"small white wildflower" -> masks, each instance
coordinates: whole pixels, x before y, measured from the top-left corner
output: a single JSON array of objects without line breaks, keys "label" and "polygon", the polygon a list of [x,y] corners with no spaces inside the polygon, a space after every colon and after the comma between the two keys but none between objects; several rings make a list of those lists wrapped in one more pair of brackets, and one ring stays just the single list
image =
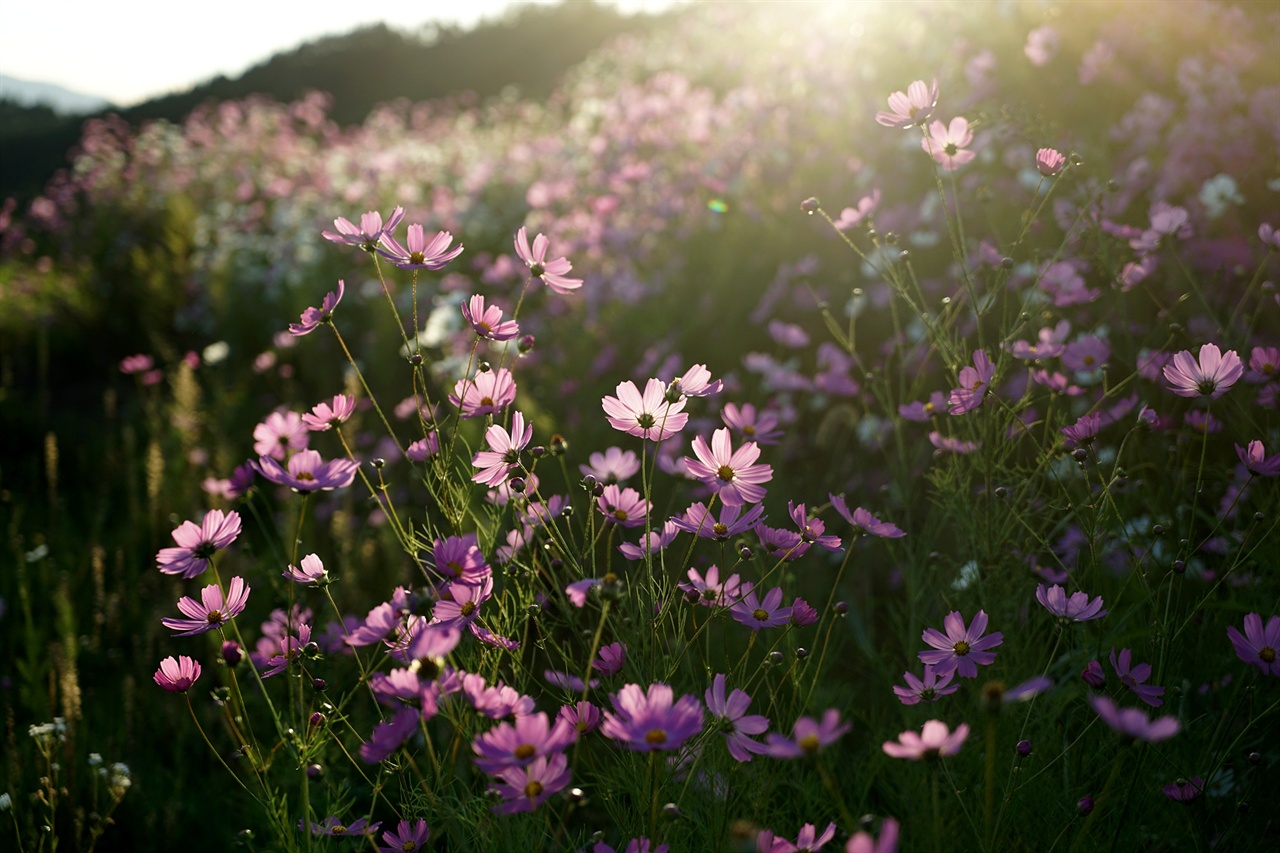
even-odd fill
[{"label": "small white wildflower", "polygon": [[6,811],[10,809],[12,805],[12,800],[11,795],[7,792],[0,794],[0,811]]},{"label": "small white wildflower", "polygon": [[92,767],[97,767],[103,764],[102,756],[95,752],[88,755],[88,764]]},{"label": "small white wildflower", "polygon": [[1207,180],[1203,185],[1199,193],[1199,199],[1203,203],[1210,218],[1215,219],[1223,215],[1231,205],[1239,205],[1244,203],[1245,199],[1241,194],[1235,181],[1229,174],[1221,173]]}]

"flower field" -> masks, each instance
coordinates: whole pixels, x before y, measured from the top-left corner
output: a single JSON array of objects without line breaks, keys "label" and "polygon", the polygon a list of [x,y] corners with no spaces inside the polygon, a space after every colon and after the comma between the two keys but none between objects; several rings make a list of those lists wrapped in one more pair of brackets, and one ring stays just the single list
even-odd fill
[{"label": "flower field", "polygon": [[1176,3],[728,3],[691,5],[666,29],[618,40],[573,70],[550,98],[388,103],[355,128],[333,123],[323,92],[284,105],[262,99],[208,104],[179,124],[90,120],[73,163],[33,203],[0,208],[0,510],[6,536],[0,584],[0,701],[5,713],[0,829],[10,850],[904,851],[1271,850],[1278,836],[1280,664],[1280,13],[1274,4]]}]

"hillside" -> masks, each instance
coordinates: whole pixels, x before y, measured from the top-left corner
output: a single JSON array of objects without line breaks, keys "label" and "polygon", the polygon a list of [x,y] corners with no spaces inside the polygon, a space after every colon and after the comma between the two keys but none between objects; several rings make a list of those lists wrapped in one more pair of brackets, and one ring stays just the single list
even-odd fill
[{"label": "hillside", "polygon": [[[606,41],[625,32],[639,32],[653,25],[659,18],[623,15],[614,9],[587,1],[550,6],[524,6],[470,29],[444,27],[421,33],[404,33],[380,24],[340,36],[323,38],[274,56],[233,79],[220,76],[184,92],[157,98],[117,112],[132,125],[159,118],[178,123],[200,103],[264,94],[281,101],[294,100],[308,90],[322,90],[334,96],[330,117],[341,125],[360,124],[375,105],[401,98],[419,101],[468,91],[485,100],[512,86],[528,99],[546,98],[562,75]],[[11,101],[0,101],[0,198],[13,195],[25,200],[38,193],[56,170],[67,165],[69,151],[77,143],[84,117],[61,117],[46,107],[27,107]]]}]

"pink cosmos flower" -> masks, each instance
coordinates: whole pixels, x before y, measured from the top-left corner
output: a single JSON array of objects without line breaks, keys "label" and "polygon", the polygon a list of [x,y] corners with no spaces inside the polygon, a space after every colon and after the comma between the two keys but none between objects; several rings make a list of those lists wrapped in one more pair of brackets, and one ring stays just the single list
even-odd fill
[{"label": "pink cosmos flower", "polygon": [[1243,365],[1236,351],[1229,351],[1223,354],[1215,344],[1207,343],[1200,348],[1198,364],[1189,351],[1182,351],[1174,355],[1171,362],[1165,365],[1163,373],[1174,393],[1184,397],[1207,396],[1216,399],[1224,394],[1243,374]]},{"label": "pink cosmos flower", "polygon": [[928,436],[929,441],[940,451],[961,454],[973,453],[982,447],[982,443],[943,435],[937,431],[931,431]]},{"label": "pink cosmos flower", "polygon": [[954,117],[948,126],[939,121],[930,123],[928,135],[921,139],[922,149],[933,157],[944,171],[953,171],[974,159],[977,154],[965,148],[973,142],[973,135],[964,117]]},{"label": "pink cosmos flower", "polygon": [[486,307],[484,295],[472,295],[468,302],[462,305],[461,310],[464,318],[481,338],[497,341],[511,340],[519,335],[519,326],[515,320],[502,321],[503,310],[494,304]]},{"label": "pink cosmos flower", "polygon": [[295,336],[302,336],[310,333],[323,324],[330,322],[334,311],[345,293],[345,283],[340,278],[336,292],[328,292],[323,300],[320,308],[309,307],[302,312],[299,323],[289,325],[288,332]]},{"label": "pink cosmos flower", "polygon": [[168,692],[186,692],[201,675],[201,665],[189,657],[182,654],[177,660],[171,656],[163,659],[153,677],[154,682]]},{"label": "pink cosmos flower", "polygon": [[129,375],[149,372],[154,366],[154,362],[151,356],[144,354],[139,354],[123,358],[118,366],[121,373]]},{"label": "pink cosmos flower", "polygon": [[1051,148],[1043,148],[1038,150],[1036,157],[1036,167],[1042,176],[1051,177],[1058,175],[1065,168],[1066,159],[1060,152]]},{"label": "pink cosmos flower", "polygon": [[1059,45],[1059,37],[1055,29],[1048,26],[1041,26],[1030,32],[1024,49],[1024,53],[1034,66],[1040,67],[1048,63],[1056,53]]},{"label": "pink cosmos flower", "polygon": [[[331,816],[324,819],[322,823],[310,822],[310,831],[313,836],[326,836],[347,837],[364,835],[371,836],[381,827],[381,821],[370,824],[366,818],[360,818],[349,825],[337,816]],[[299,831],[303,828],[301,819],[298,824]]]},{"label": "pink cosmos flower", "polygon": [[[599,726],[601,715],[599,708],[587,701],[580,701],[574,704],[563,705],[557,715],[557,722],[562,721],[571,726],[579,736],[593,731]],[[581,693],[582,689],[580,684],[574,692]]]},{"label": "pink cosmos flower", "polygon": [[320,558],[315,554],[309,554],[300,560],[300,568],[290,564],[286,571],[282,573],[283,577],[303,585],[323,586],[329,582],[329,575]]},{"label": "pink cosmos flower", "polygon": [[588,578],[570,583],[565,589],[565,594],[575,606],[581,608],[585,606],[588,594],[592,588],[603,585],[603,580],[599,578]]},{"label": "pink cosmos flower", "polygon": [[1243,448],[1238,445],[1234,445],[1237,455],[1241,462],[1252,475],[1268,477],[1280,475],[1280,454],[1265,457],[1265,447],[1261,441],[1253,440],[1248,443],[1247,448]]},{"label": "pink cosmos flower", "polygon": [[840,723],[839,710],[830,707],[824,713],[821,722],[809,717],[801,717],[795,723],[792,737],[788,738],[778,733],[770,733],[767,738],[766,754],[774,758],[787,759],[814,756],[822,749],[832,744],[853,728],[849,723]]},{"label": "pink cosmos flower", "polygon": [[953,415],[961,415],[978,408],[984,401],[995,372],[995,367],[983,349],[973,352],[973,366],[966,366],[959,371],[958,379],[960,387],[951,391],[948,403],[948,412]]},{"label": "pink cosmos flower", "polygon": [[724,735],[728,750],[733,758],[739,762],[750,762],[756,754],[763,754],[767,747],[749,736],[763,734],[768,729],[769,721],[765,716],[746,714],[752,697],[740,689],[735,689],[726,696],[726,675],[716,673],[711,687],[706,690],[704,697],[708,709],[718,730]]},{"label": "pink cosmos flower", "polygon": [[493,593],[493,576],[486,576],[480,582],[473,584],[455,582],[448,584],[433,609],[431,624],[459,627],[470,626],[479,615],[482,605],[491,598]]},{"label": "pink cosmos flower", "polygon": [[409,853],[423,850],[430,836],[430,832],[427,822],[421,818],[411,825],[407,820],[400,820],[395,831],[387,831],[383,833],[382,838],[384,846],[379,846],[379,853]]},{"label": "pink cosmos flower", "polygon": [[763,600],[759,599],[754,589],[750,590],[744,597],[731,606],[730,615],[737,621],[754,631],[785,625],[791,618],[792,607],[782,606],[783,592],[782,588],[773,588],[766,593]]},{"label": "pink cosmos flower", "polygon": [[204,572],[213,554],[231,544],[238,536],[241,530],[241,519],[237,512],[231,511],[225,514],[220,510],[211,510],[204,516],[200,525],[187,521],[171,532],[177,547],[161,549],[156,556],[157,565],[162,573],[181,576],[188,579],[193,578]]},{"label": "pink cosmos flower", "polygon": [[723,381],[718,379],[712,381],[712,374],[705,364],[695,364],[686,371],[682,376],[676,377],[667,385],[666,394],[667,399],[679,399],[685,397],[706,397],[720,392],[723,387]]},{"label": "pink cosmos flower", "polygon": [[777,444],[783,433],[778,428],[778,417],[772,413],[765,411],[757,412],[756,407],[749,403],[744,404],[740,407],[732,403],[727,403],[721,413],[722,422],[727,426],[747,439],[763,445]]},{"label": "pink cosmos flower", "polygon": [[1177,802],[1189,802],[1197,798],[1204,791],[1204,779],[1199,776],[1194,776],[1189,780],[1180,778],[1171,784],[1163,786],[1162,790],[1166,797]]},{"label": "pink cosmos flower", "polygon": [[701,436],[694,437],[691,444],[697,460],[684,456],[685,464],[691,475],[710,488],[726,506],[760,503],[766,492],[762,484],[772,479],[773,473],[771,466],[756,464],[760,452],[758,445],[753,442],[745,442],[734,452],[731,446],[730,430],[726,427],[715,430],[710,447]]},{"label": "pink cosmos flower", "polygon": [[909,421],[921,423],[929,422],[933,416],[944,410],[947,404],[947,397],[942,392],[934,391],[927,402],[915,401],[911,403],[899,405],[898,409],[900,416]]},{"label": "pink cosmos flower", "polygon": [[740,505],[722,505],[718,520],[702,502],[692,504],[682,516],[672,519],[672,523],[679,529],[696,535],[700,537],[726,541],[750,530],[763,514],[763,505],[757,504],[744,511],[744,507]]},{"label": "pink cosmos flower", "polygon": [[505,801],[491,808],[494,813],[505,815],[533,811],[549,797],[566,787],[570,780],[567,757],[562,751],[549,756],[537,758],[526,766],[509,767],[497,774],[498,781],[493,788]]},{"label": "pink cosmos flower", "polygon": [[629,528],[643,525],[650,508],[649,502],[645,500],[638,491],[629,487],[621,488],[614,483],[604,487],[603,492],[597,499],[597,507],[604,516],[607,523]]},{"label": "pink cosmos flower", "polygon": [[759,833],[756,840],[757,850],[761,853],[806,853],[819,850],[835,837],[836,823],[831,822],[823,832],[819,835],[814,824],[804,823],[794,843],[786,839],[776,837],[772,830],[766,829]]},{"label": "pink cosmos flower", "polygon": [[905,92],[895,91],[887,99],[891,111],[877,113],[875,118],[877,122],[884,126],[902,128],[908,128],[915,125],[922,125],[931,116],[940,95],[936,78],[928,88],[922,80],[913,81]]},{"label": "pink cosmos flower", "polygon": [[[312,431],[327,431],[340,425],[348,420],[355,411],[355,398],[349,395],[339,394],[333,397],[331,402],[322,402],[315,405],[310,413],[302,414],[301,419],[308,429]],[[270,455],[261,453],[259,455]]]},{"label": "pink cosmos flower", "polygon": [[332,242],[355,246],[366,252],[373,253],[377,248],[380,239],[384,233],[392,231],[399,224],[405,213],[403,207],[397,206],[384,225],[379,211],[368,211],[361,216],[361,222],[358,228],[344,217],[339,217],[334,220],[335,232],[322,231],[322,236]]},{"label": "pink cosmos flower", "polygon": [[604,484],[621,483],[640,472],[640,462],[635,452],[629,450],[625,451],[617,447],[611,447],[602,453],[594,452],[589,455],[589,464],[579,464],[580,471],[585,476],[594,476],[598,482]]},{"label": "pink cosmos flower", "polygon": [[788,505],[788,514],[798,529],[803,542],[810,544],[815,544],[827,550],[834,551],[842,550],[841,540],[833,534],[825,534],[825,524],[820,518],[808,516],[806,505],[802,504],[797,505],[789,500]]},{"label": "pink cosmos flower", "polygon": [[626,684],[618,693],[611,696],[614,712],[605,711],[601,729],[602,734],[635,751],[674,750],[680,748],[687,739],[701,731],[704,715],[702,707],[694,696],[686,695],[675,701],[671,686],[660,683],[651,684],[647,692],[637,684]]},{"label": "pink cosmos flower", "polygon": [[1081,679],[1092,688],[1099,689],[1105,685],[1106,677],[1101,665],[1098,661],[1094,660],[1089,662],[1080,674]]},{"label": "pink cosmos flower", "polygon": [[532,425],[526,425],[523,414],[517,411],[512,415],[512,424],[510,432],[499,424],[493,424],[487,428],[485,435],[490,450],[476,452],[472,465],[480,470],[472,476],[471,481],[492,487],[496,487],[505,482],[509,476],[520,468],[520,454],[532,439]]},{"label": "pink cosmos flower", "polygon": [[840,215],[834,222],[834,227],[843,232],[854,227],[869,216],[874,210],[880,201],[881,193],[879,189],[874,189],[870,194],[859,199],[855,207],[849,207],[843,208]]},{"label": "pink cosmos flower", "polygon": [[858,531],[882,538],[901,538],[905,536],[905,532],[892,523],[881,521],[862,507],[857,507],[850,513],[845,499],[843,495],[829,494],[829,500],[831,504],[842,517]]},{"label": "pink cosmos flower", "polygon": [[1122,735],[1133,740],[1151,743],[1162,741],[1174,736],[1180,731],[1180,724],[1174,716],[1166,716],[1153,720],[1142,710],[1136,708],[1120,709],[1108,696],[1094,695],[1089,699],[1092,706],[1102,720],[1112,729]]},{"label": "pink cosmos flower", "polygon": [[1091,602],[1086,592],[1078,591],[1067,597],[1063,588],[1056,584],[1046,589],[1043,584],[1038,584],[1035,598],[1051,613],[1064,622],[1082,622],[1104,617],[1108,611],[1101,609],[1103,602],[1101,596],[1095,597]]},{"label": "pink cosmos flower", "polygon": [[255,427],[253,435],[255,441],[254,452],[260,456],[267,456],[279,460],[284,460],[288,452],[307,448],[309,441],[309,432],[299,414],[295,412],[273,412],[262,422]]},{"label": "pink cosmos flower", "polygon": [[255,470],[269,481],[286,486],[298,492],[326,491],[350,486],[360,465],[353,460],[339,459],[324,461],[318,452],[308,449],[297,452],[288,460],[287,468],[270,456],[261,456],[255,465]]},{"label": "pink cosmos flower", "polygon": [[406,237],[406,244],[402,246],[397,240],[384,230],[377,252],[397,267],[403,269],[425,269],[437,272],[462,253],[462,245],[449,249],[453,237],[446,231],[439,232],[428,242],[422,225],[416,223],[408,226]]},{"label": "pink cosmos flower", "polygon": [[891,818],[886,818],[881,826],[879,839],[875,838],[865,831],[861,831],[852,836],[846,844],[845,853],[896,853],[899,830],[899,825],[897,821]]},{"label": "pink cosmos flower", "polygon": [[411,461],[420,463],[438,454],[439,450],[439,438],[437,432],[431,431],[425,438],[412,442],[405,450],[405,455]]},{"label": "pink cosmos flower", "polygon": [[600,679],[592,679],[588,682],[584,682],[581,678],[563,671],[547,669],[542,673],[549,683],[573,694],[580,694],[588,688],[593,689],[599,687]]},{"label": "pink cosmos flower", "polygon": [[618,550],[627,560],[634,561],[643,559],[646,555],[659,552],[663,550],[674,541],[679,529],[673,520],[667,520],[660,530],[651,530],[642,536],[638,543],[620,543]]},{"label": "pink cosmos flower", "polygon": [[591,662],[591,668],[606,677],[614,675],[621,671],[626,659],[627,647],[625,643],[613,642],[601,648],[597,658]]},{"label": "pink cosmos flower", "polygon": [[716,606],[723,607],[735,604],[743,592],[739,574],[731,574],[721,585],[719,578],[719,568],[713,564],[706,570],[705,577],[692,567],[686,571],[690,582],[678,584],[678,588],[688,596],[696,596],[697,603],[709,607]]},{"label": "pink cosmos flower", "polygon": [[811,547],[810,543],[804,541],[799,533],[785,528],[774,528],[759,522],[754,529],[760,541],[761,546],[770,559],[780,559],[789,562],[795,561],[806,554]]},{"label": "pink cosmos flower", "polygon": [[517,387],[509,370],[504,368],[476,373],[473,379],[462,379],[457,382],[454,393],[449,394],[448,398],[451,404],[459,408],[462,417],[468,419],[501,412],[507,406],[514,402]]},{"label": "pink cosmos flower", "polygon": [[232,578],[225,601],[221,588],[216,584],[207,585],[201,592],[201,603],[185,596],[177,602],[178,609],[189,618],[183,619],[164,617],[161,621],[164,627],[179,631],[173,636],[192,636],[216,629],[221,630],[222,626],[244,610],[250,590],[245,584],[244,579],[238,576]]},{"label": "pink cosmos flower", "polygon": [[1261,616],[1257,612],[1245,615],[1244,622],[1245,633],[1243,635],[1233,626],[1227,627],[1227,633],[1239,659],[1248,664],[1257,666],[1263,675],[1280,676],[1280,616],[1274,615],[1269,618],[1264,628]]},{"label": "pink cosmos flower", "polygon": [[1118,657],[1113,646],[1110,653],[1110,661],[1122,684],[1133,692],[1144,702],[1150,706],[1157,707],[1163,704],[1161,697],[1164,691],[1163,687],[1144,684],[1153,672],[1150,663],[1132,664],[1132,651],[1126,648],[1121,650]]},{"label": "pink cosmos flower", "polygon": [[660,442],[674,435],[683,429],[688,419],[688,414],[682,411],[685,404],[684,397],[673,403],[666,401],[664,382],[652,377],[647,382],[642,396],[632,381],[621,382],[616,388],[617,397],[607,396],[602,399],[602,407],[611,426],[636,437]]},{"label": "pink cosmos flower", "polygon": [[576,740],[576,732],[572,726],[559,720],[552,724],[544,712],[517,717],[514,723],[502,723],[477,737],[473,743],[473,750],[477,756],[475,763],[483,771],[490,774],[498,774],[507,768],[527,766],[539,758],[546,758],[563,751]]},{"label": "pink cosmos flower", "polygon": [[946,724],[939,720],[929,720],[923,725],[921,733],[917,735],[914,731],[904,731],[897,742],[885,742],[881,747],[888,756],[916,761],[927,758],[945,757],[957,754],[969,733],[969,725],[961,723],[952,733]]},{"label": "pink cosmos flower", "polygon": [[1103,426],[1102,413],[1095,412],[1082,416],[1075,424],[1060,428],[1060,432],[1066,437],[1066,443],[1068,447],[1091,444]]},{"label": "pink cosmos flower", "polygon": [[1257,232],[1260,240],[1271,249],[1280,249],[1280,231],[1269,223],[1260,224]]},{"label": "pink cosmos flower", "polygon": [[1083,335],[1075,342],[1066,346],[1062,355],[1062,364],[1071,370],[1079,372],[1087,372],[1096,370],[1106,364],[1110,356],[1111,350],[1107,341],[1094,335]]},{"label": "pink cosmos flower", "polygon": [[566,277],[573,267],[564,256],[549,262],[545,260],[549,243],[547,238],[542,234],[536,235],[531,249],[528,241],[526,228],[522,226],[517,233],[515,240],[516,253],[530,269],[530,275],[534,278],[539,278],[554,291],[561,294],[566,294],[582,286],[583,280]]},{"label": "pink cosmos flower", "polygon": [[951,684],[955,670],[939,676],[932,665],[925,665],[923,680],[908,672],[903,674],[907,687],[894,686],[893,691],[904,705],[913,705],[922,702],[932,702],[956,692],[959,688],[959,684]]},{"label": "pink cosmos flower", "polygon": [[959,611],[951,611],[944,620],[945,635],[935,629],[926,629],[921,637],[933,650],[920,651],[917,656],[923,663],[933,665],[939,676],[955,670],[963,677],[973,678],[977,676],[977,665],[988,665],[995,661],[996,654],[987,650],[1001,644],[1004,638],[999,631],[983,637],[988,623],[988,615],[980,609],[967,629]]}]

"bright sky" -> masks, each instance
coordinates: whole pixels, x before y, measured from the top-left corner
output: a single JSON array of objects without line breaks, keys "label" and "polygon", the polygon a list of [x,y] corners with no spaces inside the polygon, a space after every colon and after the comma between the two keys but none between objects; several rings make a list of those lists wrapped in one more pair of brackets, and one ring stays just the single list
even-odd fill
[{"label": "bright sky", "polygon": [[[499,16],[515,0],[0,0],[0,73],[34,82],[51,83],[127,106],[161,94],[182,90],[220,74],[233,77],[272,55],[325,35],[346,33],[362,25],[379,22],[410,31],[428,22],[470,26],[485,18]],[[659,11],[678,0],[604,0],[626,12]],[[553,6],[556,0],[526,0]]]}]

